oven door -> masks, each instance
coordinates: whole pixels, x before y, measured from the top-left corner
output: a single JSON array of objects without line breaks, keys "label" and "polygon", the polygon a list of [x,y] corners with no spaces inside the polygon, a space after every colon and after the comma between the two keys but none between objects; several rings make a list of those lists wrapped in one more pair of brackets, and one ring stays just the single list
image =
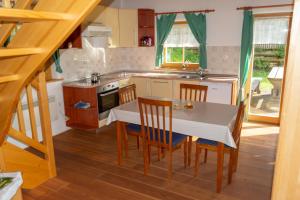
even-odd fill
[{"label": "oven door", "polygon": [[103,93],[98,93],[98,101],[99,115],[100,119],[108,118],[106,117],[108,116],[110,109],[111,109],[118,106],[119,104],[119,100],[118,89],[114,89]]}]

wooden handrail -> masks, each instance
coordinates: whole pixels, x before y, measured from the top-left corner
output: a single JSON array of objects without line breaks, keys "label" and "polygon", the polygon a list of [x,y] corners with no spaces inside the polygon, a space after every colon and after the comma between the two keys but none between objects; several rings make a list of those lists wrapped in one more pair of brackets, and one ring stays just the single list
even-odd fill
[{"label": "wooden handrail", "polygon": [[14,74],[12,75],[4,75],[0,76],[0,83],[11,82],[12,81],[16,81],[21,77],[18,75]]},{"label": "wooden handrail", "polygon": [[39,54],[43,52],[43,49],[41,48],[10,48],[12,49],[8,48],[2,48],[4,49],[0,49],[0,58],[2,57],[6,57],[21,56],[30,55]]},{"label": "wooden handrail", "polygon": [[215,12],[215,9],[204,9],[206,10],[201,10],[187,11],[183,11],[169,12],[165,12],[155,13],[155,15],[160,15],[173,14],[177,14],[192,13],[208,13]]},{"label": "wooden handrail", "polygon": [[50,12],[38,11],[19,9],[0,8],[0,21],[11,22],[22,22],[41,21],[50,21],[55,20],[53,21],[69,20],[73,20],[74,16],[70,14],[60,13]]},{"label": "wooden handrail", "polygon": [[295,5],[293,4],[276,4],[278,5],[273,5],[257,6],[252,6],[238,7],[237,10],[246,10],[259,9],[268,8],[283,7],[289,7],[289,6],[293,7]]}]

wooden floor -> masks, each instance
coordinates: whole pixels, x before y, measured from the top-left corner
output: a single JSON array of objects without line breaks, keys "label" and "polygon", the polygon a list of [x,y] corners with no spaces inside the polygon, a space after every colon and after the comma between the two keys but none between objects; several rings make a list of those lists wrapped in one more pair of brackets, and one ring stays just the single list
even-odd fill
[{"label": "wooden floor", "polygon": [[[116,161],[116,144],[115,129],[114,125],[108,127],[102,128],[100,132],[96,134],[74,130],[69,131],[54,138],[54,143],[58,176],[35,189],[23,191],[25,200],[37,199],[46,200],[55,200],[62,199],[67,200],[82,199],[86,200],[93,199],[135,199],[139,200],[162,199],[178,200],[193,199],[234,199],[253,200],[266,199],[270,199],[273,172],[275,156],[275,148],[277,143],[278,127],[267,125],[245,123],[243,130],[240,151],[240,156],[238,172],[234,175],[232,184],[227,186],[227,171],[228,157],[226,157],[226,164],[224,167],[224,173],[223,190],[221,194],[215,194],[216,164],[216,153],[210,151],[207,164],[201,163],[199,176],[195,178],[193,175],[194,166],[185,169],[183,165],[183,150],[176,151],[173,162],[174,166],[174,175],[172,180],[168,182],[165,158],[163,161],[155,161],[156,156],[152,156],[153,160],[150,170],[150,176],[143,176],[143,164],[142,153],[136,150],[135,140],[130,140],[130,158],[125,160],[122,167],[117,166]],[[194,148],[193,150],[193,164],[194,162]]]}]

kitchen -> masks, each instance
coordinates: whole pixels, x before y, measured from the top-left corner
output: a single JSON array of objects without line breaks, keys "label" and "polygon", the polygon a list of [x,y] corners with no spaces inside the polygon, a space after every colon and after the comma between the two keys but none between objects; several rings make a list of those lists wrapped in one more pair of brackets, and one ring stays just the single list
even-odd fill
[{"label": "kitchen", "polygon": [[[25,199],[121,199],[131,197],[136,199],[276,199],[277,193],[272,187],[280,188],[278,175],[273,179],[274,173],[281,173],[283,166],[276,163],[288,158],[277,157],[278,141],[286,131],[278,128],[286,126],[287,122],[284,118],[286,112],[286,91],[290,90],[285,84],[286,75],[291,78],[292,72],[285,69],[288,59],[297,59],[293,54],[288,58],[290,40],[295,34],[291,28],[294,4],[292,0],[232,1],[221,3],[216,0],[209,1],[151,0],[102,0],[94,9],[92,0],[87,7],[91,12],[65,37],[64,41],[46,63],[45,72],[39,71],[21,93],[6,141],[25,151],[24,156],[32,160],[34,170],[17,170],[16,165],[9,165],[9,171],[22,171],[24,180],[22,193]],[[276,89],[270,77],[271,69],[279,69],[281,75],[276,76]],[[45,157],[37,158],[27,155],[32,149],[40,151]],[[5,160],[11,151],[18,151],[9,145],[3,149]],[[34,1],[31,6],[44,7],[42,1]],[[276,111],[274,116],[263,115],[266,110]],[[49,121],[45,120],[47,113],[44,103],[49,105]],[[61,17],[67,19],[71,17],[60,14],[51,18]],[[32,175],[38,168],[42,169],[41,174]],[[49,166],[50,175],[42,175]],[[48,91],[43,93],[42,87]],[[253,107],[258,114],[252,112]],[[13,4],[17,7],[22,4]]]}]

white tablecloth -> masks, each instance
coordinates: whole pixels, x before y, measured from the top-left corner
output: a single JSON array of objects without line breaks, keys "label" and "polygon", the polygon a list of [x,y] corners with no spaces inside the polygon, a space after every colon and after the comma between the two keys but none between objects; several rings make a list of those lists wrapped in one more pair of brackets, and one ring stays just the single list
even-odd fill
[{"label": "white tablecloth", "polygon": [[23,183],[22,176],[20,172],[15,172],[17,173],[0,173],[0,177],[12,177],[14,178],[12,182],[6,186],[4,188],[0,189],[0,200],[9,200],[13,198],[11,197],[14,197],[19,188],[22,184]]},{"label": "white tablecloth", "polygon": [[[194,109],[174,109],[173,112],[172,130],[175,132],[191,136],[196,136],[202,138],[224,143],[225,144],[236,149],[236,145],[232,136],[232,131],[237,113],[238,109],[236,106],[233,106],[224,104],[208,103],[196,102],[192,102]],[[131,123],[136,124],[141,124],[139,110],[137,101],[133,101],[133,102],[122,105],[111,110],[109,116],[107,120],[107,125],[115,121],[119,121]],[[174,104],[179,101],[174,100]]]}]

